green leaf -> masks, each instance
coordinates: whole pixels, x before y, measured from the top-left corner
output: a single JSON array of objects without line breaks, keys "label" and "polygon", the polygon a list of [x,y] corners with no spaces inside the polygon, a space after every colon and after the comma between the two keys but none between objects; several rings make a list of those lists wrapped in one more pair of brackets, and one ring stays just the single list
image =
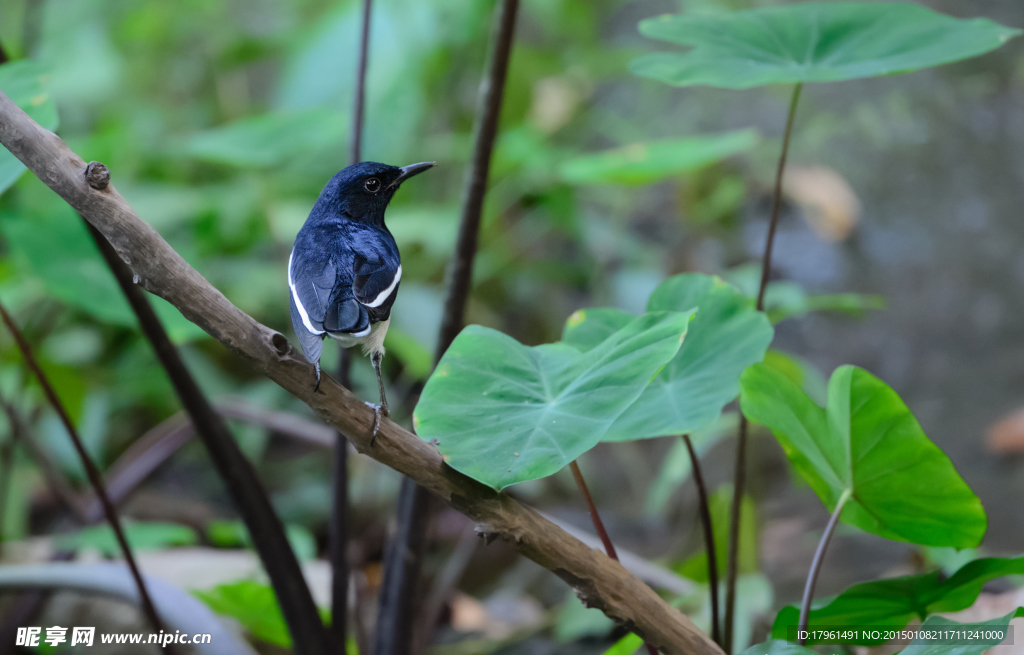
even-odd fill
[{"label": "green leaf", "polygon": [[845,365],[835,370],[829,382],[827,411],[818,406],[784,374],[763,363],[748,368],[740,378],[742,410],[749,420],[770,427],[796,469],[832,512],[844,493],[853,494],[843,510],[841,520],[886,538],[933,546],[974,547],[980,543],[988,524],[980,501],[961,478],[946,455],[928,439],[911,412],[893,390],[863,369]]},{"label": "green leaf", "polygon": [[[47,68],[33,61],[23,60],[0,65],[0,89],[32,118],[44,128],[52,131],[57,129],[58,119],[55,103],[47,88],[47,84],[50,76]],[[0,146],[0,195],[12,185],[26,169],[17,158],[6,149]]]},{"label": "green leaf", "polygon": [[[809,295],[802,286],[793,282],[777,281],[769,283],[765,296],[765,309],[773,326],[789,318],[801,317],[813,311],[834,311],[843,313],[855,318],[863,318],[868,311],[885,309],[886,304],[883,296],[869,294],[847,293],[816,295]],[[758,294],[761,270],[758,265],[743,265],[728,271],[724,276],[726,280],[736,286],[747,295],[753,298]]]},{"label": "green leaf", "polygon": [[[36,214],[30,217],[23,215],[3,215],[0,226],[10,245],[12,257],[22,266],[42,280],[49,294],[103,322],[132,329],[138,329],[138,322],[117,283],[78,216],[54,195],[54,211]],[[173,341],[179,344],[207,336],[202,329],[187,319],[172,305],[158,296],[148,295],[149,299]]]},{"label": "green leaf", "polygon": [[736,89],[748,88],[767,84],[836,81],[909,72],[974,57],[996,49],[1021,32],[985,19],[957,19],[911,3],[885,2],[814,2],[707,15],[661,16],[642,21],[638,29],[646,36],[693,48],[685,53],[667,52],[649,54],[631,62],[631,72],[676,86],[705,85]]},{"label": "green leaf", "polygon": [[[817,602],[810,613],[809,626],[877,626],[904,627],[913,619],[923,620],[931,614],[939,612],[956,612],[970,607],[978,597],[985,583],[1007,575],[1024,574],[1024,557],[1014,559],[990,558],[975,560],[965,565],[949,578],[940,578],[940,571],[886,579],[854,585],[835,598]],[[785,640],[788,627],[798,625],[799,609],[795,606],[788,606],[779,611],[771,631],[774,637]],[[877,645],[880,641],[860,640],[852,643],[862,645]]]},{"label": "green leaf", "polygon": [[468,326],[453,342],[426,384],[413,416],[417,433],[426,441],[434,440],[449,466],[499,491],[514,484],[551,475],[596,445],[622,413],[633,403],[655,375],[678,351],[694,311],[682,312],[657,312],[635,318],[586,354],[564,343],[527,347],[500,332],[479,326]]},{"label": "green leaf", "polygon": [[[623,441],[693,432],[706,426],[718,417],[723,407],[738,395],[738,376],[748,365],[761,361],[774,334],[764,314],[755,310],[751,301],[737,290],[717,277],[699,274],[681,274],[665,280],[652,293],[647,308],[649,312],[698,309],[679,352],[651,383],[636,402],[625,411],[604,437],[603,441]],[[573,314],[563,332],[563,341],[584,351],[625,321],[626,313],[614,309],[599,309]]]},{"label": "green leaf", "polygon": [[605,655],[634,655],[642,647],[644,643],[642,638],[635,634],[629,633],[623,637],[602,654]]},{"label": "green leaf", "polygon": [[245,168],[275,166],[291,158],[324,148],[340,141],[347,124],[337,112],[324,108],[306,110],[280,111],[243,119],[193,135],[186,147],[186,154],[202,160]]},{"label": "green leaf", "polygon": [[598,185],[610,184],[629,185],[644,185],[658,182],[666,178],[699,169],[732,155],[752,149],[758,141],[758,134],[753,128],[720,134],[633,144],[625,147],[577,157],[564,161],[559,169],[562,179],[569,184]]},{"label": "green leaf", "polygon": [[[126,538],[133,550],[154,550],[177,546],[188,546],[195,545],[199,539],[192,528],[179,524],[164,522],[125,522],[123,526]],[[107,524],[84,528],[77,533],[58,536],[56,541],[61,549],[74,550],[85,548],[95,549],[108,556],[119,556],[121,551],[112,529]]]},{"label": "green leaf", "polygon": [[271,587],[252,581],[240,581],[233,583],[219,585],[209,590],[197,590],[192,593],[219,614],[235,618],[255,637],[263,641],[286,648],[292,647],[292,641],[275,594]]}]

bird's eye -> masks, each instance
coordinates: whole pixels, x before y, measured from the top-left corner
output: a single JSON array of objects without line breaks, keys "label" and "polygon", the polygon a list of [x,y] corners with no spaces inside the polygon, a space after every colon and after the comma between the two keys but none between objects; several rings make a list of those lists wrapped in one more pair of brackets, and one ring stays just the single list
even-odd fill
[{"label": "bird's eye", "polygon": [[379,179],[374,177],[371,177],[366,180],[364,184],[364,188],[371,193],[375,193],[379,191],[381,187],[381,183]]}]

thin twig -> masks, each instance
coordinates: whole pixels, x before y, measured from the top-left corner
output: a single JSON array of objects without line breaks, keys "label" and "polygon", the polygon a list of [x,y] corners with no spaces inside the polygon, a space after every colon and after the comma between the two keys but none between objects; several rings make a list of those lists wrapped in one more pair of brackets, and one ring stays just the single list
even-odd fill
[{"label": "thin twig", "polygon": [[204,444],[244,521],[277,596],[297,654],[302,655],[327,655],[331,652],[330,641],[303,575],[302,570],[285,534],[284,527],[259,481],[255,471],[240,449],[223,420],[215,411],[185,365],[148,300],[134,281],[134,273],[120,258],[108,241],[91,223],[87,223],[92,236],[137,317],[142,331],[149,341]]},{"label": "thin twig", "polygon": [[[619,562],[619,557],[600,517],[599,513],[576,461],[574,459],[569,465],[577,485],[587,504],[592,521],[608,557]],[[644,643],[649,655],[657,655],[658,651],[655,647],[649,644]]]},{"label": "thin twig", "polygon": [[708,575],[710,590],[712,639],[721,646],[721,640],[719,616],[719,601],[717,559],[713,527],[709,506],[707,489],[698,458],[689,436],[683,433],[682,438],[687,448],[691,461],[694,481],[697,489],[700,514],[702,524],[707,555]]},{"label": "thin twig", "polygon": [[816,584],[823,562],[824,556],[842,512],[844,506],[852,495],[851,490],[847,489],[842,494],[831,516],[815,552],[805,585],[798,622],[798,644],[802,646],[806,645],[806,637],[800,635],[808,628],[810,609]]},{"label": "thin twig", "polygon": [[[731,655],[734,630],[738,549],[740,526],[739,521],[740,507],[745,489],[747,436],[748,432],[746,417],[741,416],[739,430],[734,477],[734,493],[730,510],[730,522],[727,573],[727,584],[723,648],[727,655]],[[771,214],[763,259],[761,276],[756,305],[757,311],[763,311],[767,287],[771,273],[771,265],[774,242],[782,201],[782,190],[784,175],[796,112],[803,85],[799,83],[794,86],[789,107],[781,151],[777,166]]]},{"label": "thin twig", "polygon": [[608,534],[577,463],[574,459],[570,464],[570,468],[575,479],[577,485],[587,504],[590,515],[596,531],[603,545],[607,555],[613,560],[618,561],[618,556]]},{"label": "thin twig", "polygon": [[[329,524],[329,556],[332,568],[331,602],[332,616],[331,630],[339,652],[345,652],[347,638],[349,582],[348,545],[348,451],[346,438],[340,431],[336,431],[333,464],[333,487],[332,509]],[[349,165],[357,163],[362,159],[362,142],[364,125],[366,76],[371,28],[372,0],[363,0],[362,7],[360,39],[356,67],[349,149]],[[339,348],[338,382],[347,388],[351,388],[351,352],[345,348]]]},{"label": "thin twig", "polygon": [[[489,175],[489,169],[501,111],[519,4],[519,0],[500,0],[485,74],[480,84],[474,129],[474,146],[466,178],[459,229],[453,257],[448,272],[448,290],[434,358],[435,365],[463,327],[466,306],[471,288],[473,265],[477,250],[480,223]],[[391,557],[404,557],[403,562],[386,556],[377,632],[376,655],[404,655],[410,648],[408,641],[392,640],[395,635],[407,640],[411,633],[404,626],[412,625],[420,566],[425,545],[426,516],[429,500],[427,492],[408,479],[403,479],[399,494],[398,530],[392,542],[402,534],[406,540],[387,550]],[[401,514],[402,508],[420,515]],[[395,581],[392,576],[403,576]]]},{"label": "thin twig", "polygon": [[36,360],[27,342],[5,307],[0,302],[0,316],[10,332],[23,356],[26,365],[38,380],[49,402],[60,419],[69,435],[86,472],[90,484],[103,506],[105,516],[113,531],[126,563],[137,586],[143,611],[155,630],[162,631],[162,625],[123,530],[120,519],[106,492],[100,471],[86,450],[71,419],[48,379]]}]

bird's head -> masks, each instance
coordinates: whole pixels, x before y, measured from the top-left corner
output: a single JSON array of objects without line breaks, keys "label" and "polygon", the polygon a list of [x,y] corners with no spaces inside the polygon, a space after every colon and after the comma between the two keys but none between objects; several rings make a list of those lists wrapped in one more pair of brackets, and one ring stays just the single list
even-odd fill
[{"label": "bird's head", "polygon": [[397,167],[375,162],[366,161],[351,165],[334,175],[322,191],[314,209],[330,215],[343,215],[352,220],[379,225],[383,224],[384,213],[395,192],[404,181],[434,166],[436,162],[422,162],[403,167]]}]

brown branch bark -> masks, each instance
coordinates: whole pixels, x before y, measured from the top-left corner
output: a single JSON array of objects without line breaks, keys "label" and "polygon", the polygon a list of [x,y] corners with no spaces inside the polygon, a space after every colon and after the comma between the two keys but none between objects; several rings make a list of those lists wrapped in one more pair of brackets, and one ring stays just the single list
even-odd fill
[{"label": "brown branch bark", "polygon": [[167,244],[153,228],[140,219],[112,185],[102,190],[92,189],[85,180],[86,163],[59,138],[38,125],[0,91],[0,142],[103,234],[125,262],[131,266],[144,288],[174,304],[183,314],[259,371],[310,406],[322,419],[346,433],[357,450],[406,475],[477,523],[477,530],[488,539],[501,538],[525,555],[572,585],[587,605],[597,607],[670,655],[722,655],[722,651],[688,619],[620,565],[578,541],[533,510],[478,483],[446,466],[435,448],[389,420],[384,420],[374,447],[369,446],[374,411],[326,375],[318,393],[314,393],[314,370],[283,335],[262,325],[233,305]]}]

